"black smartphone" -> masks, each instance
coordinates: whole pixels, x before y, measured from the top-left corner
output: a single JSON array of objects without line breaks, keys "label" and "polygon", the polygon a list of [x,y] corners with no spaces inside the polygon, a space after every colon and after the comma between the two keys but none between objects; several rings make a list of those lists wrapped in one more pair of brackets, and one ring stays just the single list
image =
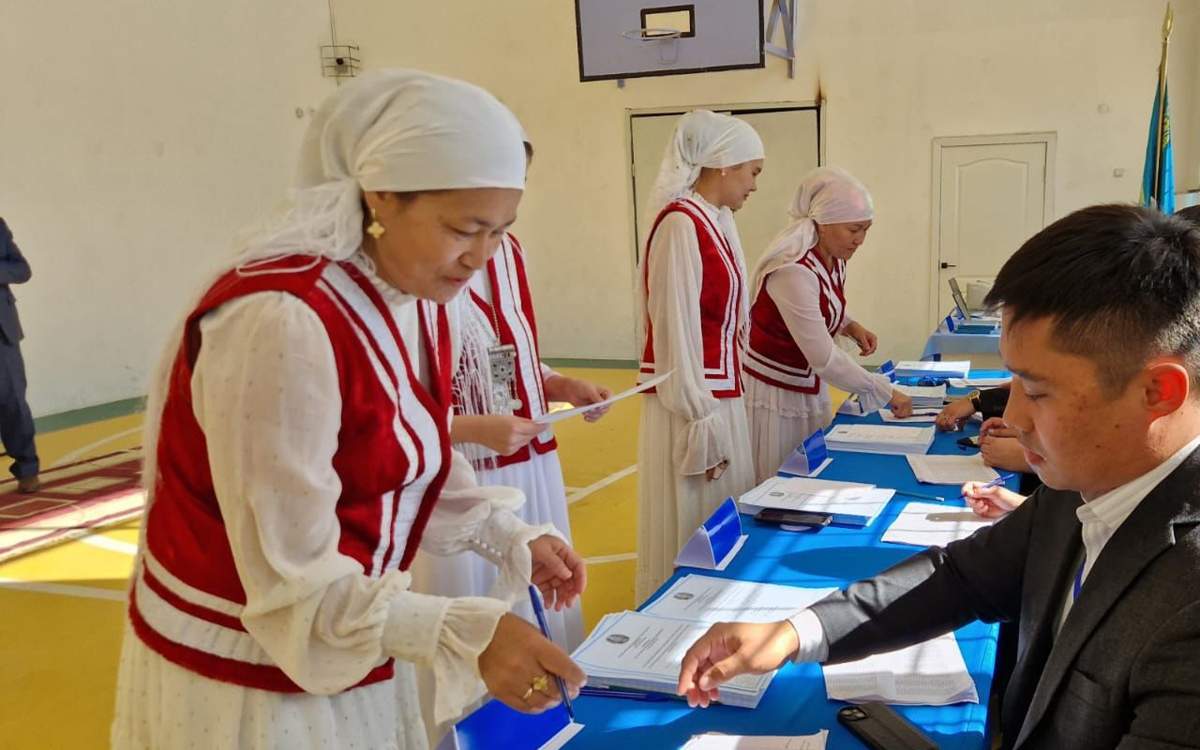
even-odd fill
[{"label": "black smartphone", "polygon": [[961,437],[957,441],[957,445],[964,447],[970,447],[979,448],[979,440],[978,436]]},{"label": "black smartphone", "polygon": [[813,530],[817,530],[831,524],[832,518],[829,514],[811,513],[774,508],[764,508],[755,515],[755,520],[760,523],[784,526],[793,526],[806,527]]},{"label": "black smartphone", "polygon": [[839,710],[837,716],[838,721],[867,746],[875,750],[939,750],[938,746],[927,736],[887,705],[879,702],[873,702],[860,705],[847,706]]}]

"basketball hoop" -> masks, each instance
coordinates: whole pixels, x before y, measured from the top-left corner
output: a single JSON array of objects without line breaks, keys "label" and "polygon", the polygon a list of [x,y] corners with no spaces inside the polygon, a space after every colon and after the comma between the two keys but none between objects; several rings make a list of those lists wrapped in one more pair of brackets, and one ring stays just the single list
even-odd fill
[{"label": "basketball hoop", "polygon": [[621,32],[621,36],[628,40],[646,44],[654,44],[658,46],[658,56],[661,64],[674,64],[678,58],[678,44],[683,32],[676,29],[664,28],[650,28],[643,27]]}]

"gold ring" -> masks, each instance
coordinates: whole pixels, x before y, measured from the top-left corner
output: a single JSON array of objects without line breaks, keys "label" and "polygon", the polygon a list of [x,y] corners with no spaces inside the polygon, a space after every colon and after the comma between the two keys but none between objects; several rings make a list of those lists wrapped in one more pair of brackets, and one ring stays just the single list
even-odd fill
[{"label": "gold ring", "polygon": [[535,691],[548,695],[549,685],[549,677],[545,674],[541,674],[531,680],[529,688],[523,697],[526,701],[532,694]]},{"label": "gold ring", "polygon": [[529,687],[522,696],[522,700],[526,701],[530,698],[534,691],[534,687]]}]

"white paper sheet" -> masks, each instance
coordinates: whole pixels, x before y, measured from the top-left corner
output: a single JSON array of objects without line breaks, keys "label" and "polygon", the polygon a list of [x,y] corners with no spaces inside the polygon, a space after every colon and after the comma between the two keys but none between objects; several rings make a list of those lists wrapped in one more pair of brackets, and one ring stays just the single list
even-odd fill
[{"label": "white paper sheet", "polygon": [[1004,377],[996,377],[992,378],[984,377],[959,379],[961,378],[952,378],[948,380],[948,384],[952,387],[957,388],[985,387],[995,387],[1011,382],[1011,375]]},{"label": "white paper sheet", "polygon": [[889,408],[884,408],[879,411],[882,420],[887,423],[932,423],[936,421],[936,417],[940,413],[940,409],[934,408],[926,408],[914,409],[911,416],[902,418],[895,416]]},{"label": "white paper sheet", "polygon": [[971,364],[970,360],[956,361],[941,360],[943,361],[900,361],[895,364],[895,370],[898,376],[903,375],[920,375],[965,377],[969,371]]},{"label": "white paper sheet", "polygon": [[828,730],[821,730],[817,733],[812,735],[787,737],[779,736],[756,736],[730,735],[711,733],[695,735],[681,750],[825,750],[827,744]]},{"label": "white paper sheet", "polygon": [[962,484],[969,481],[987,482],[998,478],[999,474],[993,469],[985,464],[980,454],[966,456],[948,455],[907,455],[907,460],[918,482],[933,484]]},{"label": "white paper sheet", "polygon": [[832,700],[842,700],[859,703],[873,701],[905,705],[944,705],[963,702],[978,703],[978,695],[953,633],[948,633],[926,642],[895,651],[874,655],[857,661],[822,667],[828,697]]},{"label": "white paper sheet", "polygon": [[656,386],[671,376],[673,370],[621,392],[597,403],[549,413],[533,420],[540,424],[552,424],[614,403],[647,390]]},{"label": "white paper sheet", "polygon": [[577,734],[584,729],[585,725],[575,722],[570,722],[565,726],[554,736],[541,745],[540,750],[558,750],[563,747]]},{"label": "white paper sheet", "polygon": [[882,511],[896,491],[888,489],[876,488],[872,485],[801,477],[771,477],[741,496],[738,501],[740,510],[745,513],[755,513],[765,507],[833,515],[835,522],[850,522],[856,519],[864,525],[869,525]]},{"label": "white paper sheet", "polygon": [[882,536],[882,541],[920,546],[943,546],[957,540],[966,538],[979,529],[991,525],[995,520],[982,518],[968,508],[921,502],[910,502],[901,512],[898,517]]},{"label": "white paper sheet", "polygon": [[912,401],[914,408],[941,408],[945,400],[947,391],[945,384],[934,386],[916,386],[900,384],[894,384],[894,389],[908,396]]},{"label": "white paper sheet", "polygon": [[645,614],[702,622],[737,621],[767,623],[785,619],[810,606],[835,590],[831,587],[821,588],[804,588],[775,584],[725,579],[704,575],[690,574],[679,579],[657,599],[642,610]]},{"label": "white paper sheet", "polygon": [[862,424],[846,425],[836,425],[826,436],[826,445],[831,450],[892,454],[924,454],[932,444],[935,434],[935,427],[901,426]]}]

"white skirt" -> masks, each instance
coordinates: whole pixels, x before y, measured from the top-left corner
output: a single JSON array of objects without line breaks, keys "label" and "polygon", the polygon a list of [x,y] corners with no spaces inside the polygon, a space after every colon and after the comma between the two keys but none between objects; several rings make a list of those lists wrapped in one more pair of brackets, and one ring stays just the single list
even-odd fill
[{"label": "white skirt", "polygon": [[827,385],[822,381],[818,394],[807,394],[776,387],[749,375],[744,381],[744,396],[755,471],[755,482],[759,483],[776,474],[779,468],[796,447],[800,446],[804,440],[818,430],[825,430],[832,422],[832,405]]},{"label": "white skirt", "polygon": [[121,652],[111,744],[113,750],[309,750],[352,747],[364,750],[426,750],[428,741],[418,711],[415,680],[411,664],[397,660],[395,678],[328,696],[299,693],[278,693],[209,679],[176,665],[146,646],[127,623]]},{"label": "white skirt", "polygon": [[[475,471],[480,486],[510,486],[523,490],[527,500],[516,513],[528,524],[553,524],[567,539],[571,538],[563,478],[557,450],[544,454],[536,454],[528,461],[500,468]],[[443,557],[419,551],[410,570],[413,577],[412,590],[423,593],[454,597],[487,596],[497,576],[497,569],[492,563],[471,551]],[[571,608],[558,612],[547,610],[545,614],[552,639],[569,653],[583,640],[582,607],[578,601]],[[432,721],[433,680],[431,670],[416,667],[422,714],[430,730],[430,745],[453,748],[448,726],[435,727]],[[531,605],[523,600],[513,607],[514,612],[536,625]]]},{"label": "white skirt", "polygon": [[751,458],[745,408],[740,398],[718,399],[718,414],[728,429],[732,452],[727,469],[720,479],[710,482],[702,475],[682,475],[674,465],[671,452],[679,435],[687,433],[687,421],[667,410],[655,395],[643,396],[639,445],[638,552],[635,600],[641,603],[674,572],[674,561],[679,551],[701,524],[729,496],[736,498],[753,486],[754,467]]}]

